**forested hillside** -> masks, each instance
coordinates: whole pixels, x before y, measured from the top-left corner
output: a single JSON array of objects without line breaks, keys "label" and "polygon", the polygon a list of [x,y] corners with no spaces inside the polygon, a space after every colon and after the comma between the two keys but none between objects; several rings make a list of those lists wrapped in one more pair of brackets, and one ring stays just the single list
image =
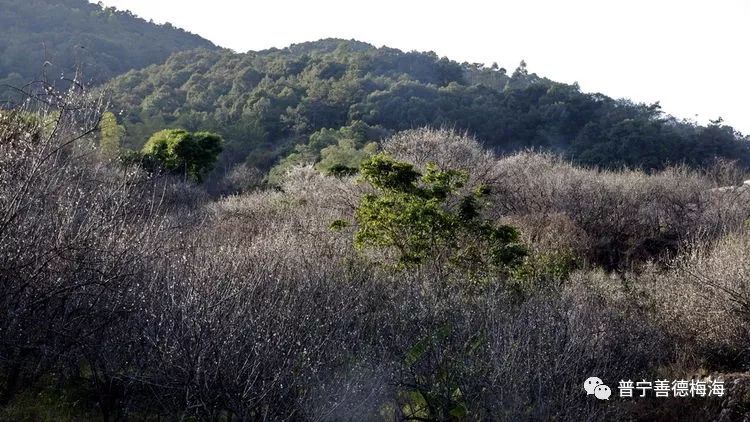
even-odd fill
[{"label": "forested hillside", "polygon": [[[530,147],[562,153],[578,163],[616,168],[624,166],[657,170],[669,164],[686,163],[693,166],[708,165],[717,155],[750,164],[747,139],[719,122],[704,128],[663,114],[658,104],[647,105],[581,92],[578,86],[553,82],[529,72],[524,62],[515,70],[452,61],[432,53],[406,52],[389,48],[378,48],[362,42],[330,39],[244,54],[204,50],[176,53],[163,64],[125,74],[112,82],[110,89],[116,110],[125,112],[120,119],[127,131],[126,145],[140,148],[151,133],[166,127],[216,131],[228,140],[222,166],[245,161],[254,166],[266,169],[297,146],[291,161],[319,161],[321,149],[331,145],[331,141],[311,145],[310,136],[321,130],[348,127],[370,128],[380,135],[426,125],[451,127],[475,136],[487,147],[503,153]],[[360,139],[353,147],[360,147],[372,139]]]},{"label": "forested hillside", "polygon": [[173,52],[196,48],[216,48],[210,41],[167,24],[157,25],[135,16],[130,12],[108,8],[82,0],[0,0],[0,26],[2,33],[0,40],[0,84],[10,84],[16,87],[43,77],[45,72],[49,79],[57,79],[62,74],[72,78],[77,68],[82,68],[84,82],[101,83],[116,75],[163,61]]}]

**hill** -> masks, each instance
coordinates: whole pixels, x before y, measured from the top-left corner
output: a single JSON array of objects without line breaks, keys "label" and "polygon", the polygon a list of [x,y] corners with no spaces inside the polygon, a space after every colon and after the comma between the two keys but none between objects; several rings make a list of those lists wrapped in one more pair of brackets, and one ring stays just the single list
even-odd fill
[{"label": "hill", "polygon": [[196,48],[216,48],[210,41],[168,24],[158,25],[139,18],[128,11],[121,11],[83,0],[0,0],[0,26],[4,35],[0,39],[0,83],[18,86],[43,77],[44,71],[49,79],[56,79],[63,73],[69,76],[80,66],[87,82],[100,83],[126,71],[164,62],[173,52]]},{"label": "hill", "polygon": [[223,162],[227,165],[245,160],[250,164],[265,169],[292,150],[303,148],[312,161],[319,158],[320,149],[331,143],[309,146],[309,136],[323,129],[336,129],[362,123],[382,134],[423,126],[444,126],[468,132],[494,151],[506,152],[530,147],[558,152],[584,165],[657,169],[679,162],[702,167],[718,156],[750,163],[747,139],[721,123],[705,127],[678,120],[661,112],[659,105],[636,104],[598,94],[582,93],[578,86],[558,83],[529,72],[524,62],[512,73],[496,65],[486,67],[480,64],[459,63],[431,52],[410,52],[353,41],[329,39],[286,47],[242,54],[210,50],[178,52],[162,64],[123,74],[109,85],[117,111],[122,109],[129,147],[140,147],[150,134],[165,127],[180,127],[189,130],[209,130],[221,133],[229,142]]}]

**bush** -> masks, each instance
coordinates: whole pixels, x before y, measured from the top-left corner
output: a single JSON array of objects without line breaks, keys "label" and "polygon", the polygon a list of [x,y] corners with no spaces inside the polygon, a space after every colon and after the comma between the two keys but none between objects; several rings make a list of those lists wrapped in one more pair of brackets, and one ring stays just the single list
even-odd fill
[{"label": "bush", "polygon": [[497,159],[492,153],[485,150],[475,139],[448,129],[434,129],[424,128],[400,132],[383,142],[383,151],[390,155],[395,159],[413,164],[417,170],[423,171],[430,162],[439,168],[465,172],[468,176],[465,186],[467,192],[475,189],[480,185],[492,185],[495,181],[495,164]]},{"label": "bush", "polygon": [[226,174],[216,182],[207,182],[207,189],[214,194],[221,195],[235,195],[263,187],[264,177],[262,172],[256,168],[247,165],[243,163],[235,166]]},{"label": "bush", "polygon": [[213,168],[217,158],[222,149],[222,139],[219,135],[207,132],[190,133],[186,131],[177,129],[168,129],[155,133],[144,145],[142,152],[147,158],[151,158],[163,168],[195,182],[201,182],[206,173]]},{"label": "bush", "polygon": [[[394,248],[399,265],[421,264],[428,259],[446,259],[474,273],[479,272],[503,271],[516,266],[525,254],[525,250],[518,242],[518,232],[510,226],[495,226],[488,222],[480,220],[477,202],[485,192],[481,190],[456,200],[450,197],[465,184],[466,174],[453,170],[440,171],[434,164],[427,164],[424,175],[417,173],[411,164],[396,161],[385,154],[379,154],[362,163],[361,172],[364,180],[374,187],[379,193],[365,195],[356,210],[357,230],[355,236],[355,245],[360,248],[367,247]],[[456,207],[450,207],[451,202],[457,203]]]},{"label": "bush", "polygon": [[683,168],[671,168],[652,174],[625,170],[618,172],[578,168],[554,156],[527,152],[514,155],[498,160],[495,171],[495,183],[490,186],[492,193],[488,210],[490,216],[495,218],[524,219],[534,216],[542,222],[548,216],[563,215],[570,220],[581,237],[570,242],[584,246],[583,256],[588,263],[611,270],[626,271],[648,261],[658,261],[666,263],[677,254],[680,248],[687,247],[697,239],[716,239],[725,233],[739,229],[748,215],[749,198],[712,191],[715,184],[701,173]]},{"label": "bush", "polygon": [[712,245],[702,244],[693,248],[692,252],[681,257],[670,272],[662,273],[649,273],[648,277],[644,275],[637,284],[654,306],[657,321],[663,324],[680,344],[685,358],[695,366],[717,370],[746,370],[750,365],[750,350],[747,345],[750,338],[750,285],[747,280],[750,275],[750,261],[747,256],[750,251],[750,238],[746,232],[729,235]]}]

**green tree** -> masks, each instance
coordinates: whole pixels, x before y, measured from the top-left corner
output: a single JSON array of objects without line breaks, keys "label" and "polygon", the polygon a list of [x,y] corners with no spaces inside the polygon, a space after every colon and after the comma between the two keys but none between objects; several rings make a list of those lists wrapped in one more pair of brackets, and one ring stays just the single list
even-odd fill
[{"label": "green tree", "polygon": [[373,142],[366,144],[361,148],[357,148],[354,141],[350,139],[340,139],[337,145],[330,145],[322,149],[320,155],[320,161],[316,166],[317,169],[325,174],[334,175],[348,175],[357,173],[363,160],[377,152],[377,143]]},{"label": "green tree", "polygon": [[192,133],[179,129],[167,129],[156,133],[151,137],[142,149],[143,154],[156,162],[165,169],[178,174],[182,174],[186,178],[196,182],[201,182],[206,173],[212,169],[219,154],[222,150],[222,139],[219,135],[208,132],[200,132]]},{"label": "green tree", "polygon": [[291,153],[279,161],[270,171],[268,175],[268,182],[272,185],[280,185],[284,177],[292,167],[302,165],[315,165],[316,169],[328,175],[342,176],[356,174],[363,159],[373,155],[377,150],[377,142],[391,133],[379,126],[370,126],[363,122],[354,120],[350,125],[335,129],[323,128],[310,135],[307,143],[296,145]]},{"label": "green tree", "polygon": [[475,274],[488,269],[506,270],[519,264],[526,254],[526,250],[519,242],[519,235],[516,229],[505,225],[497,226],[480,218],[478,200],[489,192],[485,187],[479,187],[473,192],[459,197],[456,192],[462,188],[466,180],[465,173],[452,170],[439,170],[435,165],[428,165],[424,174],[420,174],[411,164],[397,161],[382,152],[361,163],[360,171],[363,179],[375,188],[376,193],[365,195],[354,214],[358,225],[355,235],[355,246],[360,249],[368,247],[395,249],[399,266],[418,265],[433,257],[444,256],[452,263]]},{"label": "green tree", "polygon": [[121,146],[121,140],[124,135],[125,131],[124,127],[118,125],[116,117],[112,112],[105,112],[102,116],[99,126],[100,130],[100,139],[99,148],[100,152],[104,157],[111,158],[115,158],[119,155]]}]

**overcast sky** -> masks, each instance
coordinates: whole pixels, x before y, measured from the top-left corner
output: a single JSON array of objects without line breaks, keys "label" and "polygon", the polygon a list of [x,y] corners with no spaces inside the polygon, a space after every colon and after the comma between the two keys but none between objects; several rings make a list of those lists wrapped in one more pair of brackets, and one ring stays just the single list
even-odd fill
[{"label": "overcast sky", "polygon": [[609,0],[539,0],[489,1],[465,0],[449,3],[415,0],[373,0],[365,2],[352,0],[278,0],[261,2],[232,0],[193,1],[189,0],[104,0],[104,4],[130,10],[141,17],[161,23],[168,22],[198,34],[221,46],[244,52],[329,37],[354,39],[404,50],[432,51],[458,61],[497,63],[511,71],[523,59],[527,61],[529,70],[561,82],[578,82],[583,90],[650,103],[660,101],[664,110],[676,116],[705,122],[720,117],[744,133],[750,134],[750,82],[750,0]]}]

